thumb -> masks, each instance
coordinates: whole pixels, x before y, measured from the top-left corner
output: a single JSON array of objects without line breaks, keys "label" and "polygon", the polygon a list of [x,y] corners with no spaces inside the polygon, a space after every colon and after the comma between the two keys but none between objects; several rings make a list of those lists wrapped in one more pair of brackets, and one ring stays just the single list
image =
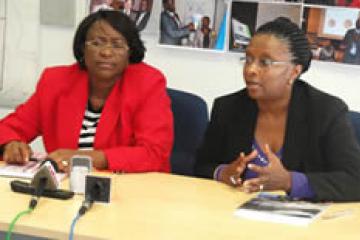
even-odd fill
[{"label": "thumb", "polygon": [[274,154],[270,148],[269,144],[265,144],[265,148],[264,152],[268,159],[269,163],[269,164],[273,163],[273,162],[278,160],[278,157]]}]

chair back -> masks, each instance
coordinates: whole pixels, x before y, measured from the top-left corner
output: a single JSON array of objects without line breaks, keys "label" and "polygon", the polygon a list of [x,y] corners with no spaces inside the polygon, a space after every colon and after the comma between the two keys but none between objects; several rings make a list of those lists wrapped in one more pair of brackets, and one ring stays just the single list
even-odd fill
[{"label": "chair back", "polygon": [[192,176],[194,175],[194,169],[196,153],[197,149],[201,143],[209,120],[207,104],[201,97],[187,92],[168,88],[168,94],[172,102],[172,110],[174,118],[174,125],[175,133],[174,144],[171,156],[171,171],[176,174]]},{"label": "chair back", "polygon": [[360,112],[353,111],[349,111],[350,120],[351,120],[353,127],[355,131],[355,135],[357,139],[359,144],[360,144]]}]

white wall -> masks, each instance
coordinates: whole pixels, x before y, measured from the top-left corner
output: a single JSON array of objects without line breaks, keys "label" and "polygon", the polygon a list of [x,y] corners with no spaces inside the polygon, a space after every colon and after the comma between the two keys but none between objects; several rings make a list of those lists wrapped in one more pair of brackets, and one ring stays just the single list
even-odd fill
[{"label": "white wall", "polygon": [[[232,92],[243,87],[242,67],[238,60],[240,55],[229,53],[216,53],[212,52],[183,49],[177,49],[164,47],[160,47],[155,44],[148,41],[148,51],[146,61],[163,70],[168,79],[168,85],[171,87],[182,89],[199,94],[206,99],[210,107],[214,98],[221,95]],[[318,61],[313,61],[310,70],[301,77],[314,86],[324,91],[328,92],[341,98],[348,104],[351,109],[360,111],[360,66],[349,65],[337,63],[330,63]]]},{"label": "white wall", "polygon": [[[5,91],[0,91],[0,105],[12,105],[23,100],[33,90],[38,77],[44,67],[59,64],[69,64],[73,62],[72,51],[72,39],[74,32],[74,28],[40,26],[38,18],[39,0],[9,0],[8,5],[5,65],[4,81]],[[198,94],[206,100],[210,108],[215,97],[235,91],[243,87],[242,68],[238,60],[240,56],[233,53],[177,48],[158,46],[157,42],[158,38],[155,33],[158,28],[158,23],[151,24],[155,29],[143,34],[147,50],[146,61],[162,70],[167,77],[169,87],[181,89]],[[353,110],[360,111],[360,66],[355,66],[314,61],[310,70],[302,77],[315,86],[325,91],[343,98]],[[77,12],[76,18],[78,23],[86,13],[86,0],[76,0]],[[161,0],[155,0],[154,11],[161,12]],[[10,110],[3,107],[0,111],[0,118]]]}]

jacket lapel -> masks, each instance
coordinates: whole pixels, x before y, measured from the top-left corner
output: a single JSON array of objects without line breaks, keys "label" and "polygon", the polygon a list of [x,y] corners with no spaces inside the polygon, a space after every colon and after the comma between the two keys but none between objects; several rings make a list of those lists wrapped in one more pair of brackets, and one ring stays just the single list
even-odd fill
[{"label": "jacket lapel", "polygon": [[306,101],[306,97],[304,97],[304,92],[301,84],[296,81],[294,86],[289,108],[286,130],[285,139],[283,149],[284,149],[282,161],[285,167],[290,170],[297,169],[303,169],[303,163],[305,159],[309,157],[302,149],[307,149],[309,138],[308,138],[310,129],[306,118],[307,114],[307,104],[303,101]]},{"label": "jacket lapel", "polygon": [[58,138],[59,148],[66,148],[77,149],[78,147],[79,136],[84,114],[86,108],[88,96],[88,75],[86,71],[80,71],[76,71],[70,77],[73,84],[66,89],[64,89],[65,94],[61,95],[58,106],[58,114],[57,112],[58,120]]},{"label": "jacket lapel", "polygon": [[[103,146],[109,146],[109,141],[111,141],[111,136],[117,135],[113,133],[116,127],[119,122],[121,105],[122,93],[121,95],[122,84],[124,81],[124,79],[118,79],[105,103],[104,107],[101,114],[101,117],[98,124],[95,137],[94,147],[99,148]],[[125,78],[126,74],[123,74],[123,78]]]},{"label": "jacket lapel", "polygon": [[231,123],[229,130],[231,131],[230,135],[232,139],[229,140],[229,144],[233,142],[236,146],[229,147],[236,150],[231,154],[237,157],[239,153],[243,151],[247,154],[251,153],[252,139],[253,141],[258,109],[256,103],[247,95],[246,90],[242,90],[244,91],[238,95],[235,104],[234,109],[238,108],[243,110],[241,111],[232,111],[234,115],[233,115]]}]

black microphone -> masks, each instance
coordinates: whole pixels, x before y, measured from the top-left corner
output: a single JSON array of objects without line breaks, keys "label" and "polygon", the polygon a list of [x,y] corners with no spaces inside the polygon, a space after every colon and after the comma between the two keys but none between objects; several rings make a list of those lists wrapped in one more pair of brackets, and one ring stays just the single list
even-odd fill
[{"label": "black microphone", "polygon": [[45,189],[50,190],[55,190],[58,188],[59,184],[59,180],[57,179],[56,172],[55,168],[57,168],[57,165],[55,161],[51,160],[45,160],[40,166],[38,170],[35,174],[31,182],[31,184],[36,190],[36,194],[39,198],[42,194]]},{"label": "black microphone", "polygon": [[104,189],[103,183],[100,181],[95,181],[93,185],[89,187],[88,188],[85,194],[85,199],[82,204],[82,205],[79,210],[79,214],[80,216],[85,214],[92,206],[94,202],[94,201],[98,200],[101,196],[102,192]]},{"label": "black microphone", "polygon": [[90,199],[85,199],[82,203],[82,204],[78,212],[80,216],[84,215],[92,206],[94,202],[94,200]]},{"label": "black microphone", "polygon": [[56,162],[48,159],[42,162],[39,169],[38,170],[35,174],[32,180],[30,185],[34,187],[35,191],[29,205],[30,208],[34,209],[36,206],[41,195],[42,197],[43,194],[45,189],[50,190],[55,190],[58,188],[59,184],[59,180],[57,179],[56,172],[55,168],[57,168]]},{"label": "black microphone", "polygon": [[73,197],[74,193],[71,191],[61,190],[57,189],[59,185],[59,181],[57,178],[56,174],[58,167],[55,161],[51,159],[47,158],[41,164],[38,170],[35,174],[30,184],[29,183],[17,180],[12,181],[10,184],[13,191],[18,192],[29,194],[37,197],[31,200],[30,207],[35,207],[37,203],[38,198],[41,196],[52,197],[50,198],[67,199]]}]

